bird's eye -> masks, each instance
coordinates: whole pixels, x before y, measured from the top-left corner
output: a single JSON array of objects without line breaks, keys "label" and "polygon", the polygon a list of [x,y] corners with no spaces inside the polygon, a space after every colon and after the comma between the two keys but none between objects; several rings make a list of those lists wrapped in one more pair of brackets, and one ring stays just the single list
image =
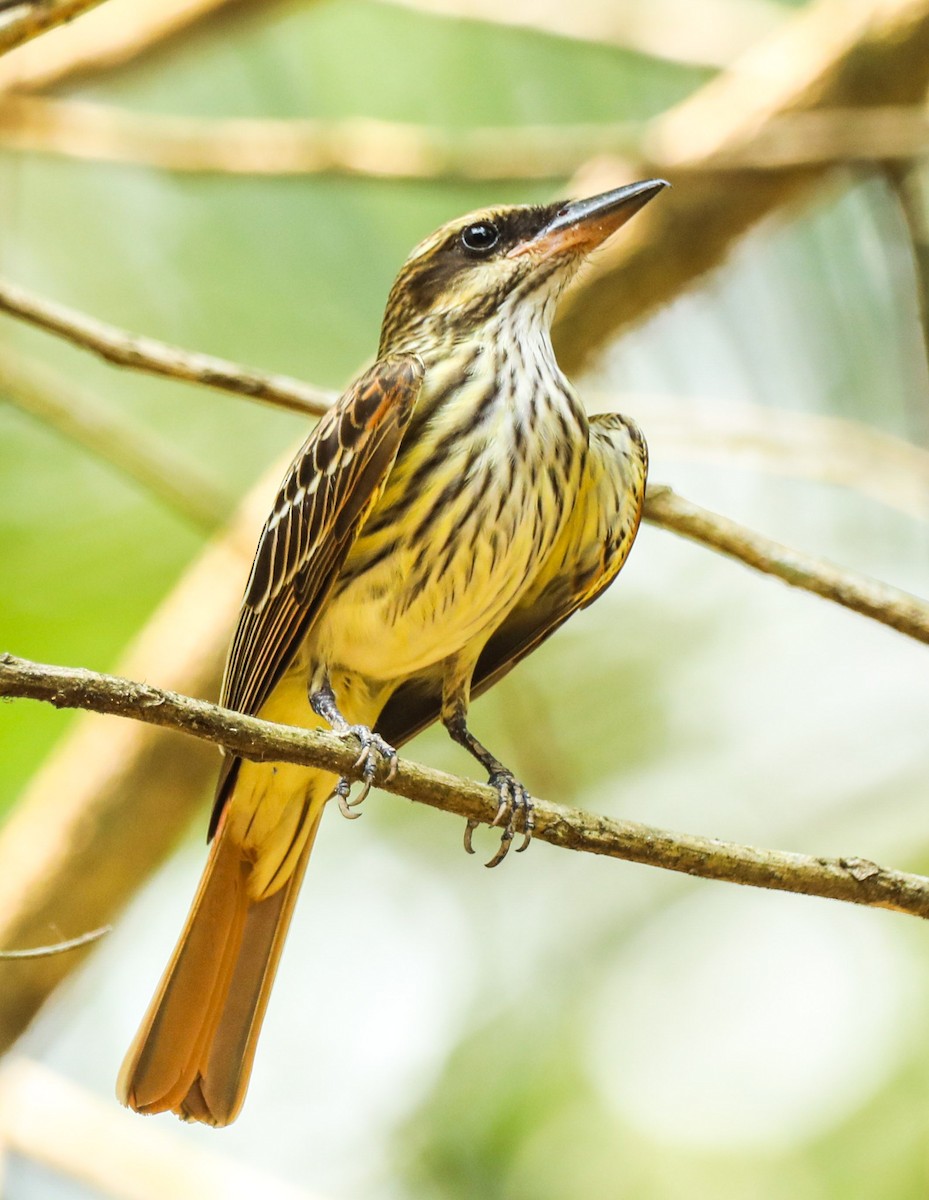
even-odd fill
[{"label": "bird's eye", "polygon": [[499,243],[500,235],[496,225],[489,221],[480,221],[466,227],[460,234],[460,241],[465,250],[473,254],[487,254]]}]

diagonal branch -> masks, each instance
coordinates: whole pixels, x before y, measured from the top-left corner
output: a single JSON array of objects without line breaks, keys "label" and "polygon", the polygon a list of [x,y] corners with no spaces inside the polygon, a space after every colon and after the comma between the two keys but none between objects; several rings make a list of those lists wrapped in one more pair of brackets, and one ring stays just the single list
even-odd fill
[{"label": "diagonal branch", "polygon": [[319,416],[335,398],[332,394],[289,377],[251,369],[218,357],[184,350],[143,335],[135,335],[57,303],[49,301],[13,284],[0,281],[0,310],[96,354],[114,365],[214,388],[308,415]]},{"label": "diagonal branch", "polygon": [[[0,63],[0,92],[30,88],[48,88],[72,76],[121,67],[170,39],[181,36],[191,26],[237,4],[243,0],[107,0],[79,22],[61,26],[38,45],[25,45]],[[46,7],[48,0],[32,0],[32,7]]]},{"label": "diagonal branch", "polygon": [[12,15],[0,24],[0,54],[8,52],[50,30],[67,22],[100,4],[103,0],[25,0],[12,9]]},{"label": "diagonal branch", "polygon": [[779,578],[790,585],[811,592],[877,621],[921,642],[929,645],[929,603],[911,594],[786,546],[686,500],[666,486],[649,487],[645,510],[646,520],[735,559],[756,570]]},{"label": "diagonal branch", "polygon": [[[650,124],[643,162],[657,161],[672,183],[687,181],[638,217],[621,240],[604,247],[591,268],[564,300],[555,326],[561,362],[571,372],[589,364],[619,332],[660,308],[722,262],[737,241],[762,219],[808,197],[829,170],[829,163],[788,165],[781,171],[724,170],[721,165],[738,157],[745,145],[764,140],[774,122],[811,117],[815,125],[820,111],[839,108],[890,108],[923,103],[929,78],[929,0],[867,0],[852,4],[815,0],[711,82]],[[587,169],[574,182],[574,190],[601,191],[629,179],[628,163],[613,163]]]},{"label": "diagonal branch", "polygon": [[[695,835],[673,833],[634,822],[617,820],[537,799],[535,837],[560,847],[633,861],[702,878],[835,899],[866,906],[887,908],[925,918],[929,916],[929,878],[887,869],[861,858],[820,858],[801,854],[750,847]],[[65,708],[79,708],[131,718],[181,731],[258,761],[282,761],[325,768],[354,779],[360,778],[356,750],[335,734],[273,724],[147,685],[80,669],[46,666],[4,654],[0,656],[0,696],[37,699]],[[497,812],[498,796],[492,788],[403,760],[393,780],[380,782],[382,789],[429,806],[489,824]]]}]

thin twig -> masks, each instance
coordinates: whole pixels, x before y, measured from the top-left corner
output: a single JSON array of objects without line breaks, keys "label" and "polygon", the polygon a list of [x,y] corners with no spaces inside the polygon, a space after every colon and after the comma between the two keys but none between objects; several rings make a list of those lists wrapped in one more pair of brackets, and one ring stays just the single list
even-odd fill
[{"label": "thin twig", "polygon": [[54,28],[70,21],[100,4],[103,0],[25,0],[22,4],[13,8],[10,18],[0,22],[0,54],[4,54]]},{"label": "thin twig", "polygon": [[[921,917],[929,917],[929,878],[883,868],[862,858],[824,858],[745,846],[695,835],[678,834],[633,822],[617,820],[536,800],[536,837],[553,845],[646,864],[703,878],[836,899],[865,906],[889,908]],[[45,701],[59,708],[77,708],[122,716],[173,729],[216,743],[241,756],[258,761],[282,761],[323,768],[357,780],[360,776],[356,750],[335,734],[273,724],[147,685],[80,669],[46,666],[0,653],[0,695]],[[490,824],[500,801],[492,788],[402,760],[394,779],[379,784],[385,790],[438,809]]]},{"label": "thin twig", "polygon": [[921,642],[929,644],[929,603],[908,593],[786,546],[686,500],[664,486],[649,488],[645,511],[647,520],[737,560],[763,573],[775,576],[792,586],[809,591],[877,621]]},{"label": "thin twig", "polygon": [[332,403],[333,395],[286,376],[265,373],[213,356],[183,350],[142,335],[135,335],[33,294],[15,285],[4,282],[0,284],[0,311],[17,317],[98,355],[112,364],[218,389],[308,415],[317,417]]},{"label": "thin twig", "polygon": [[0,950],[0,960],[32,959],[49,957],[83,947],[99,940],[111,931],[111,926],[107,925],[67,940],[39,947],[15,950]]},{"label": "thin twig", "polygon": [[74,74],[83,74],[123,66],[170,38],[180,35],[192,24],[215,15],[218,10],[240,4],[242,0],[109,0],[106,4],[90,12],[79,22],[61,28],[53,37],[45,38],[40,45],[25,45],[0,62],[0,90],[49,87]]}]

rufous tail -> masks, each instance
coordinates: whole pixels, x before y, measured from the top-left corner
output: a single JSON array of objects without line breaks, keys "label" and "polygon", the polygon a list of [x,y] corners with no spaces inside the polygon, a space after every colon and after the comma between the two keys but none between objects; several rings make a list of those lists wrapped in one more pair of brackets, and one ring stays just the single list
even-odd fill
[{"label": "rufous tail", "polygon": [[173,1111],[183,1118],[223,1127],[234,1120],[244,1100],[262,1020],[321,813],[320,809],[308,817],[313,822],[289,879],[271,895],[256,901],[248,896],[248,879],[253,867],[240,844],[230,836],[225,820],[220,824],[183,932],[120,1072],[116,1094],[125,1105],[141,1113]]}]

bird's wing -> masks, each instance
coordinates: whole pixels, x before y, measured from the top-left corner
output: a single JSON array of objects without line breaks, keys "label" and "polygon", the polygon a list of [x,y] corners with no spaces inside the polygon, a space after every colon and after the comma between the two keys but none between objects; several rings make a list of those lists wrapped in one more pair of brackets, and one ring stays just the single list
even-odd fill
[{"label": "bird's wing", "polygon": [[362,375],[321,419],[292,462],[261,533],[224,676],[220,703],[239,712],[257,713],[281,677],[319,613],[364,520],[380,494],[395,457],[422,382],[423,368],[420,360],[407,356],[383,359]]},{"label": "bird's wing", "polygon": [[[592,603],[612,583],[627,558],[641,520],[647,471],[647,450],[643,435],[632,422],[613,413],[591,417],[591,437],[585,488],[568,526],[546,561],[535,584],[487,642],[472,677],[471,696],[475,698],[490,688],[561,626],[574,613]],[[396,690],[382,712],[375,729],[392,745],[401,745],[437,719],[440,713],[442,680],[438,672],[413,678]]]}]

